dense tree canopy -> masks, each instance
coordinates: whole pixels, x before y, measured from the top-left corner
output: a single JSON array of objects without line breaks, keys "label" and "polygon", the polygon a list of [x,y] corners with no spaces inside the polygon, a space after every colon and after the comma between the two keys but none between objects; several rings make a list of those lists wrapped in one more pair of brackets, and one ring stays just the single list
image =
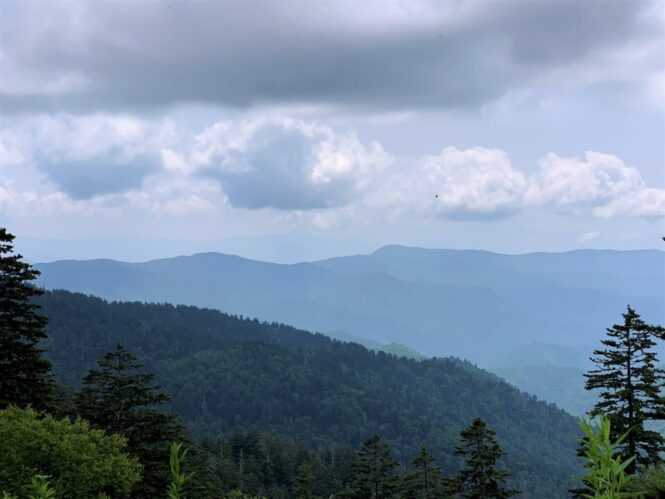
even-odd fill
[{"label": "dense tree canopy", "polygon": [[56,419],[49,415],[41,415],[31,408],[21,409],[12,406],[0,412],[0,493],[5,492],[26,498],[32,478],[36,475],[46,475],[55,486],[57,496],[75,499],[88,499],[103,493],[113,497],[127,496],[139,479],[141,467],[137,460],[125,453],[126,439],[118,435],[106,435],[103,431],[91,429],[86,421],[72,421],[68,418]]},{"label": "dense tree canopy", "polygon": [[435,457],[423,446],[420,451],[411,462],[411,470],[402,475],[400,489],[401,493],[407,497],[418,499],[438,499],[446,497],[452,493],[452,489],[448,481],[443,478],[441,470],[436,461]]},{"label": "dense tree canopy", "polygon": [[175,415],[156,410],[153,406],[168,400],[168,396],[160,392],[158,387],[153,384],[154,375],[141,371],[142,365],[138,363],[136,356],[126,350],[119,343],[114,350],[106,354],[98,363],[98,368],[90,370],[83,381],[83,386],[76,400],[78,414],[96,426],[109,433],[122,435],[127,438],[129,452],[138,458],[143,466],[142,479],[133,493],[134,497],[154,498],[162,493],[169,473],[168,464],[170,443],[186,438],[183,426]]},{"label": "dense tree canopy", "polygon": [[397,496],[398,477],[397,473],[398,463],[393,456],[389,445],[381,440],[380,435],[375,434],[364,441],[352,463],[352,479],[344,495],[349,499],[388,499]]},{"label": "dense tree canopy", "polygon": [[51,406],[53,393],[53,385],[50,373],[50,362],[42,355],[43,351],[39,346],[39,342],[46,338],[46,318],[38,313],[38,307],[32,299],[42,293],[30,283],[40,274],[22,259],[22,255],[13,252],[14,236],[0,227],[0,410],[11,404],[23,407],[30,405],[39,409]]},{"label": "dense tree canopy", "polygon": [[507,453],[504,465],[512,471],[511,482],[532,497],[566,497],[573,476],[579,474],[573,436],[578,432],[575,420],[553,406],[540,402],[468,363],[452,358],[417,361],[374,352],[355,344],[344,343],[277,324],[270,324],[192,307],[130,303],[114,303],[67,292],[48,292],[38,300],[49,319],[49,354],[61,379],[76,387],[96,361],[120,342],[137,355],[173,399],[165,407],[180,413],[198,438],[207,434],[230,435],[235,428],[255,426],[264,431],[273,431],[318,449],[334,451],[343,446],[359,447],[369,434],[380,433],[390,444],[396,459],[404,469],[426,444],[444,470],[451,475],[461,468],[461,461],[451,455],[459,433],[477,415],[486,420],[495,430]]}]

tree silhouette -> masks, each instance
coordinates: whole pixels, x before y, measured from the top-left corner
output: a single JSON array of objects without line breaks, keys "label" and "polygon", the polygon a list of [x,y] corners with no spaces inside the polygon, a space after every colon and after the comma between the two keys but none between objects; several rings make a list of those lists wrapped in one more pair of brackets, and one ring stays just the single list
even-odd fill
[{"label": "tree silhouette", "polygon": [[400,489],[405,497],[417,499],[437,499],[443,496],[444,490],[444,482],[441,471],[433,455],[423,446],[416,457],[411,462],[412,470],[405,473],[402,477],[402,483]]},{"label": "tree silhouette", "polygon": [[397,480],[396,469],[398,464],[393,456],[389,445],[382,442],[379,434],[375,434],[364,441],[352,464],[352,479],[347,492],[347,497],[354,499],[384,499],[394,497],[396,490]]},{"label": "tree silhouette", "polygon": [[142,365],[137,362],[137,357],[118,344],[115,350],[106,354],[102,360],[98,361],[99,369],[90,370],[83,382],[83,386],[76,399],[79,414],[96,426],[105,430],[109,433],[117,433],[125,436],[128,440],[128,451],[139,459],[144,468],[142,480],[133,494],[137,497],[153,498],[163,494],[164,487],[169,475],[170,442],[188,440],[181,422],[175,415],[158,411],[153,406],[170,399],[167,395],[160,393],[160,387],[153,384],[154,374],[141,372]]},{"label": "tree silhouette", "polygon": [[629,305],[623,315],[623,323],[614,325],[607,329],[607,337],[600,342],[606,347],[594,351],[594,355],[591,359],[597,367],[585,374],[587,390],[601,389],[598,401],[590,412],[590,416],[605,415],[610,419],[613,441],[628,431],[626,439],[620,447],[620,453],[623,460],[634,458],[627,468],[628,473],[635,473],[638,467],[657,464],[662,461],[661,454],[665,449],[665,438],[658,432],[645,429],[645,422],[665,419],[665,400],[662,395],[665,384],[665,371],[658,367],[658,359],[654,348],[656,344],[654,338],[662,338],[665,332],[662,327],[646,324]]},{"label": "tree silhouette", "polygon": [[38,409],[50,408],[52,404],[54,383],[50,373],[51,363],[42,355],[44,350],[39,347],[39,342],[46,337],[45,327],[48,320],[37,312],[39,307],[33,303],[32,298],[41,294],[41,291],[30,283],[39,276],[39,272],[23,261],[21,255],[13,252],[13,243],[15,237],[4,228],[0,228],[0,410],[11,404],[21,407],[29,405]]},{"label": "tree silhouette", "polygon": [[519,493],[519,491],[503,488],[500,483],[510,475],[507,471],[496,469],[496,461],[504,455],[495,437],[495,432],[488,428],[485,422],[477,417],[470,426],[460,432],[461,444],[454,449],[454,455],[465,456],[465,467],[459,474],[456,480],[458,493],[464,498],[477,499],[499,499],[508,498]]}]

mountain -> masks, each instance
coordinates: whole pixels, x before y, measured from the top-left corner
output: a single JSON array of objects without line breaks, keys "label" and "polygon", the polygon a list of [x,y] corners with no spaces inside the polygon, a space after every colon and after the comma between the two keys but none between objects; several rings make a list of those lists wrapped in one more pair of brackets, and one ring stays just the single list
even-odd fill
[{"label": "mountain", "polygon": [[579,470],[575,452],[576,420],[558,408],[540,401],[467,362],[455,358],[411,359],[369,350],[359,344],[343,342],[276,323],[267,323],[196,307],[120,302],[109,303],[99,298],[59,291],[46,293],[38,301],[49,320],[47,348],[58,380],[76,388],[86,371],[119,342],[138,355],[165,390],[173,396],[170,409],[181,413],[196,435],[211,433],[228,435],[234,428],[255,426],[301,440],[314,447],[346,445],[358,446],[363,439],[377,431],[389,440],[401,464],[409,461],[424,443],[435,453],[447,474],[455,472],[461,462],[451,454],[461,431],[474,417],[482,416],[495,431],[507,455],[504,462],[513,474],[512,484],[525,491],[525,497],[567,497],[566,491]]},{"label": "mountain", "polygon": [[426,358],[426,356],[417,351],[410,348],[408,346],[397,343],[391,343],[380,347],[376,350],[386,353],[400,357],[404,357],[413,359],[417,360],[421,360]]},{"label": "mountain", "polygon": [[489,368],[493,372],[512,384],[529,393],[537,393],[540,398],[554,403],[559,407],[574,415],[582,415],[589,411],[596,402],[596,394],[585,390],[585,379],[583,374],[593,367],[589,359],[595,347],[594,345],[578,348],[545,343],[533,343],[516,351]]},{"label": "mountain", "polygon": [[607,326],[618,319],[628,303],[637,309],[648,322],[664,322],[665,314],[663,303],[665,255],[662,251],[582,251],[504,255],[481,251],[434,250],[389,246],[368,255],[351,256],[291,265],[265,263],[217,253],[208,253],[129,264],[110,260],[62,261],[37,265],[42,274],[38,284],[50,289],[60,288],[94,294],[108,299],[165,302],[214,308],[233,313],[292,324],[298,327],[380,344],[401,343],[429,355],[455,355],[488,366],[531,344],[541,342],[586,349],[597,342]]}]

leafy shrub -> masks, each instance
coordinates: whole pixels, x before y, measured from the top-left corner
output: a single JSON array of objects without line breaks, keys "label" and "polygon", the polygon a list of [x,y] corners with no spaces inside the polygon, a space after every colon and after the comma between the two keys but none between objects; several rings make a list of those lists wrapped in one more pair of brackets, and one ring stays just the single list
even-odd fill
[{"label": "leafy shrub", "polygon": [[[88,499],[104,493],[115,496],[127,496],[135,483],[139,480],[141,467],[137,460],[122,453],[127,441],[123,437],[116,435],[106,435],[103,431],[91,429],[86,421],[78,420],[73,422],[66,418],[58,420],[49,415],[42,415],[31,408],[23,409],[10,407],[0,412],[0,483],[4,493],[21,497],[50,497],[36,494],[38,486],[43,492],[49,489],[48,482],[54,488],[56,497],[65,496],[72,499]],[[44,481],[40,476],[49,477],[49,482]]]},{"label": "leafy shrub", "polygon": [[586,472],[582,479],[587,491],[581,496],[590,499],[617,499],[633,497],[639,497],[639,493],[631,492],[627,490],[633,477],[627,474],[625,470],[629,466],[633,459],[622,460],[618,454],[619,448],[628,434],[621,435],[615,442],[611,438],[611,427],[609,419],[605,417],[600,417],[596,425],[586,418],[581,419],[580,426],[584,433],[583,444],[584,455],[587,459]]},{"label": "leafy shrub", "polygon": [[631,482],[628,488],[629,491],[634,492],[641,492],[644,498],[655,499],[665,497],[665,466],[661,465],[647,468],[641,471]]}]

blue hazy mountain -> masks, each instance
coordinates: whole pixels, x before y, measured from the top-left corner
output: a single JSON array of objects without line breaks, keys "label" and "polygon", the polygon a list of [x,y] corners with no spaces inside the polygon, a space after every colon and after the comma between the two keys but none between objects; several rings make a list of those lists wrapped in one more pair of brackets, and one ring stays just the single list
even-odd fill
[{"label": "blue hazy mountain", "polygon": [[60,288],[97,295],[112,300],[135,300],[173,303],[216,308],[227,312],[287,323],[301,328],[383,344],[398,342],[429,356],[456,355],[489,367],[534,344],[554,344],[588,353],[607,327],[618,320],[628,303],[637,309],[648,322],[664,322],[665,252],[653,250],[633,251],[583,251],[505,255],[481,251],[441,250],[388,246],[369,254],[287,265],[256,261],[218,253],[207,253],[155,260],[143,263],[127,263],[110,260],[64,261],[36,265],[42,273],[39,284],[50,289]]}]

